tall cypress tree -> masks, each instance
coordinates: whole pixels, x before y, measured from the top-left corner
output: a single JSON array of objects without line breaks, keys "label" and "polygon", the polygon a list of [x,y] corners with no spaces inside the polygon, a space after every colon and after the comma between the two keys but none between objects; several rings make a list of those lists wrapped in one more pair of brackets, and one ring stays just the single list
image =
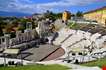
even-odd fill
[{"label": "tall cypress tree", "polygon": [[79,11],[76,13],[77,18],[78,17],[83,17],[83,12]]},{"label": "tall cypress tree", "polygon": [[3,30],[2,32],[1,22],[0,24],[0,36],[3,36]]}]

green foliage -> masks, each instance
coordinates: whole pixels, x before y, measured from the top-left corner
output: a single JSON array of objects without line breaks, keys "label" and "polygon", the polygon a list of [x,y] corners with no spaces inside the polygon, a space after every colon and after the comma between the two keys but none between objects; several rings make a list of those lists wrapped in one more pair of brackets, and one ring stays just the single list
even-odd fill
[{"label": "green foliage", "polygon": [[74,22],[70,22],[68,25],[69,28],[72,29],[78,29],[79,28],[77,24]]},{"label": "green foliage", "polygon": [[62,13],[58,13],[55,15],[56,19],[62,18]]},{"label": "green foliage", "polygon": [[54,20],[58,19],[62,17],[62,13],[54,13],[51,11],[47,10],[45,14],[45,18],[48,18]]},{"label": "green foliage", "polygon": [[18,30],[24,31],[26,28],[26,24],[27,22],[31,22],[33,27],[31,28],[35,28],[35,26],[32,20],[27,18],[23,18],[9,17],[0,17],[0,36],[4,35],[3,34],[3,31],[1,30],[5,29],[5,33],[12,33],[10,32],[14,29],[11,29],[15,27],[16,29],[18,26]]},{"label": "green foliage", "polygon": [[19,26],[18,30],[24,31],[26,28],[25,26]]},{"label": "green foliage", "polygon": [[3,36],[3,31],[2,30],[1,23],[0,25],[0,36]]},{"label": "green foliage", "polygon": [[33,22],[32,23],[32,29],[36,28],[37,26],[37,24]]},{"label": "green foliage", "polygon": [[18,20],[17,21],[16,19],[11,22],[12,27],[17,27],[19,23]]},{"label": "green foliage", "polygon": [[24,66],[12,67],[0,67],[0,70],[68,70],[68,68],[64,66],[58,65],[26,65],[28,66]]},{"label": "green foliage", "polygon": [[20,21],[20,25],[19,30],[25,30],[26,28],[27,22],[31,22],[32,26],[32,28],[35,28],[35,25],[33,21],[29,19],[27,19],[21,18]]},{"label": "green foliage", "polygon": [[0,19],[0,24],[1,28],[6,28],[4,27],[8,24],[7,23]]},{"label": "green foliage", "polygon": [[12,24],[9,24],[5,26],[5,32],[7,33],[11,33],[12,28]]},{"label": "green foliage", "polygon": [[91,66],[89,67],[96,66],[101,67],[106,65],[106,58],[102,58],[104,59],[99,59],[95,61],[90,62],[81,64],[81,65],[86,66]]},{"label": "green foliage", "polygon": [[76,14],[76,17],[83,17],[83,13],[80,11],[79,10]]},{"label": "green foliage", "polygon": [[47,12],[45,14],[45,18],[49,18],[50,19],[55,20],[55,14],[52,12],[47,10]]},{"label": "green foliage", "polygon": [[11,32],[10,34],[10,38],[15,38],[16,37],[16,33],[15,32]]},{"label": "green foliage", "polygon": [[21,18],[19,21],[22,23],[26,23],[27,21],[27,19]]}]

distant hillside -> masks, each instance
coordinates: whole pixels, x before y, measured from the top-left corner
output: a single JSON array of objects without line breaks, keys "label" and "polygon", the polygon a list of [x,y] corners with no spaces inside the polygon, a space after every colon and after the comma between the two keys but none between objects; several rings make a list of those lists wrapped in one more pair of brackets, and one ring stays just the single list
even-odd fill
[{"label": "distant hillside", "polygon": [[30,16],[31,14],[24,13],[16,12],[8,12],[0,11],[0,16],[15,16],[19,17],[24,16]]}]

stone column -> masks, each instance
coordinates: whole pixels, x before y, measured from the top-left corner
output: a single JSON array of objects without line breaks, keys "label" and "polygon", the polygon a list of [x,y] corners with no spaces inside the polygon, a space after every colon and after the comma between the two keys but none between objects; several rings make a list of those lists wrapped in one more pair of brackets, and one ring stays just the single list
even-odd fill
[{"label": "stone column", "polygon": [[5,39],[4,35],[3,37],[1,37],[0,41],[1,39],[1,48],[4,48],[4,43],[3,39]]},{"label": "stone column", "polygon": [[21,38],[20,40],[21,36],[21,31],[17,31],[16,34],[16,39],[18,42],[19,44],[21,42]]},{"label": "stone column", "polygon": [[3,35],[5,36],[5,48],[6,50],[9,46],[10,48],[10,43],[9,45],[10,41],[10,35],[8,34]]},{"label": "stone column", "polygon": [[23,34],[24,42],[26,42],[27,38],[26,40],[27,36],[25,31]]},{"label": "stone column", "polygon": [[28,32],[28,39],[30,42],[31,38],[31,31],[33,31],[29,29]]},{"label": "stone column", "polygon": [[39,34],[40,38],[43,38],[44,37],[45,29],[45,20],[43,20],[38,23]]},{"label": "stone column", "polygon": [[29,41],[30,39],[30,30],[28,29],[25,30],[26,37],[26,41]]},{"label": "stone column", "polygon": [[[1,41],[0,45],[0,49],[5,49],[5,44],[6,46],[5,40],[5,36],[1,36],[3,37],[0,37],[0,43]],[[3,39],[4,39],[4,40],[3,41]]]},{"label": "stone column", "polygon": [[0,48],[2,48],[2,38],[0,36]]},{"label": "stone column", "polygon": [[32,23],[31,22],[27,22],[26,25],[26,29],[32,29]]},{"label": "stone column", "polygon": [[31,36],[32,34],[32,39],[35,39],[37,34],[35,28],[34,30],[33,28],[32,32]]},{"label": "stone column", "polygon": [[25,42],[25,35],[26,34],[22,33],[22,42]]}]

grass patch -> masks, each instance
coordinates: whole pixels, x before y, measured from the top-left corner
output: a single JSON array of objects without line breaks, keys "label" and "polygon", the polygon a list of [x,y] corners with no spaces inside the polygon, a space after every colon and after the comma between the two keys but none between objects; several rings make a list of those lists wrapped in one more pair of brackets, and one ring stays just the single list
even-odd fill
[{"label": "grass patch", "polygon": [[80,28],[80,27],[77,23],[73,22],[69,22],[68,25],[69,28],[71,29],[75,29],[76,30]]},{"label": "grass patch", "polygon": [[96,61],[94,61],[86,63],[80,64],[86,66],[92,66],[90,67],[95,66],[101,67],[106,66],[106,58],[102,58],[104,59],[99,59]]},{"label": "grass patch", "polygon": [[0,67],[0,70],[68,70],[69,68],[64,66],[58,65],[26,65],[28,66],[23,66],[13,67],[9,66],[11,67]]}]

